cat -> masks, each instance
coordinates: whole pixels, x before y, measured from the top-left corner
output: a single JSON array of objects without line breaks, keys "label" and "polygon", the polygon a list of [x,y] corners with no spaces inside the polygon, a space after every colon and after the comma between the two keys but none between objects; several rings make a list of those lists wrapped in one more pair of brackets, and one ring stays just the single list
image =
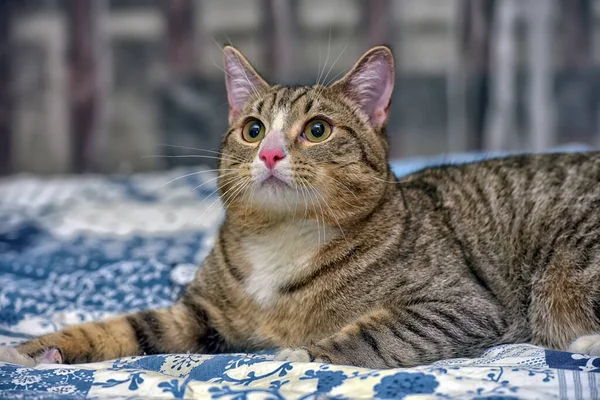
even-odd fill
[{"label": "cat", "polygon": [[410,367],[449,358],[477,356],[493,345],[527,342],[550,348],[600,355],[600,153],[522,155],[467,164],[432,167],[397,180],[389,166],[386,133],[395,69],[392,51],[382,46],[369,49],[346,75],[331,85],[288,87],[268,85],[239,51],[231,47],[223,48],[230,126],[223,139],[218,186],[226,211],[216,244],[182,297],[171,307],[128,314],[108,320],[73,326],[0,351],[0,360],[31,366],[40,363],[85,363],[145,354],[172,353],[214,353],[278,349],[276,360],[334,363],[373,368]]}]

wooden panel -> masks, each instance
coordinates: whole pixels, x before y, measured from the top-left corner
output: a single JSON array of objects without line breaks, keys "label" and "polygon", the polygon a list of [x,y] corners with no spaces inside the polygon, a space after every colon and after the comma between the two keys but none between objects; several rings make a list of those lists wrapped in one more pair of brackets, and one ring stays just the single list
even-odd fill
[{"label": "wooden panel", "polygon": [[68,76],[66,55],[68,40],[64,15],[55,10],[42,13],[16,13],[13,17],[11,62],[13,66],[12,85],[12,162],[14,170],[43,174],[67,173],[71,171],[71,151],[69,126],[68,93]]},{"label": "wooden panel", "polygon": [[11,78],[11,28],[12,2],[4,2],[0,7],[0,174],[6,174],[10,172],[12,168],[11,163],[12,163],[11,150],[12,145],[11,116],[12,107]]},{"label": "wooden panel", "polygon": [[71,130],[73,142],[73,168],[75,172],[103,171],[106,158],[106,97],[109,87],[109,77],[108,62],[109,52],[106,40],[106,32],[103,20],[106,9],[106,0],[69,0],[68,5],[70,49],[69,55],[70,71],[70,110]]},{"label": "wooden panel", "polygon": [[167,53],[167,62],[170,78],[177,79],[190,76],[196,69],[196,55],[194,20],[195,22],[194,3],[192,0],[170,0],[163,5],[165,8],[165,16],[167,24],[167,43],[166,47]]},{"label": "wooden panel", "polygon": [[369,45],[372,46],[386,44],[391,45],[390,41],[393,36],[392,33],[392,25],[391,0],[370,0],[365,3],[368,7],[367,11],[368,19],[368,29]]},{"label": "wooden panel", "polygon": [[271,77],[277,82],[288,82],[294,77],[294,58],[296,46],[296,27],[297,23],[295,19],[295,2],[290,2],[286,0],[265,0],[263,9],[265,13],[263,23],[266,47],[266,52],[267,64],[270,68]]}]

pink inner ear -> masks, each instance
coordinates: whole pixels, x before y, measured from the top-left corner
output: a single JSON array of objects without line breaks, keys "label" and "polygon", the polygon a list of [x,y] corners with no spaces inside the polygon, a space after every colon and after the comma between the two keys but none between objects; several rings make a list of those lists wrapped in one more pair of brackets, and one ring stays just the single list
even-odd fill
[{"label": "pink inner ear", "polygon": [[241,65],[239,61],[235,59],[235,55],[231,57],[227,63],[227,77],[229,93],[228,93],[231,106],[235,108],[242,108],[245,103],[252,94],[253,86],[252,88],[253,82],[245,70]]},{"label": "pink inner ear", "polygon": [[355,96],[364,112],[368,115],[374,125],[379,126],[383,125],[387,120],[389,112],[389,106],[393,89],[393,69],[386,58],[375,54],[357,69],[349,81],[349,87]]},{"label": "pink inner ear", "polygon": [[250,98],[257,96],[259,91],[263,89],[265,83],[253,70],[247,67],[241,56],[232,50],[226,49],[224,55],[224,64],[226,75],[226,84],[229,104],[230,106],[230,120],[236,118]]}]

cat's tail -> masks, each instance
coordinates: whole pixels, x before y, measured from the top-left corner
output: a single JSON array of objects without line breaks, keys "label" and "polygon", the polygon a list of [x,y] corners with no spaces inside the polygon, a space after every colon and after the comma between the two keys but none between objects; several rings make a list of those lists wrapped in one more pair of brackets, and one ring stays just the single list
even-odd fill
[{"label": "cat's tail", "polygon": [[108,360],[122,357],[149,354],[198,352],[210,353],[219,352],[224,346],[224,341],[209,322],[207,315],[199,305],[181,302],[169,308],[139,312],[101,321],[72,326],[58,332],[41,336],[24,343],[15,348],[0,347],[0,361],[32,366],[41,363],[84,363]]}]

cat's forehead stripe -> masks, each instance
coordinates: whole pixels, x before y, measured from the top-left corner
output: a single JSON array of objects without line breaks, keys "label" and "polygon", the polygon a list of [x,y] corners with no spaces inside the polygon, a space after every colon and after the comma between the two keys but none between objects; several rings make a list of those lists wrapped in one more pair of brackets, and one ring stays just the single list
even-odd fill
[{"label": "cat's forehead stripe", "polygon": [[290,96],[290,92],[292,89],[288,87],[285,87],[280,90],[281,95],[277,104],[277,108],[280,108],[285,107],[289,100]]},{"label": "cat's forehead stripe", "polygon": [[257,106],[256,110],[258,114],[262,114],[262,109],[265,101],[264,99],[260,101]]},{"label": "cat's forehead stripe", "polygon": [[279,94],[279,91],[275,91],[272,95],[270,100],[268,104],[268,109],[272,109],[275,106],[278,94]]},{"label": "cat's forehead stripe", "polygon": [[307,103],[305,107],[304,112],[305,114],[309,114],[308,113],[312,107],[313,105],[313,99],[310,99]]},{"label": "cat's forehead stripe", "polygon": [[300,89],[298,93],[296,95],[290,102],[290,106],[293,107],[298,100],[299,100],[307,94],[309,90],[308,88],[303,88],[305,89]]}]

